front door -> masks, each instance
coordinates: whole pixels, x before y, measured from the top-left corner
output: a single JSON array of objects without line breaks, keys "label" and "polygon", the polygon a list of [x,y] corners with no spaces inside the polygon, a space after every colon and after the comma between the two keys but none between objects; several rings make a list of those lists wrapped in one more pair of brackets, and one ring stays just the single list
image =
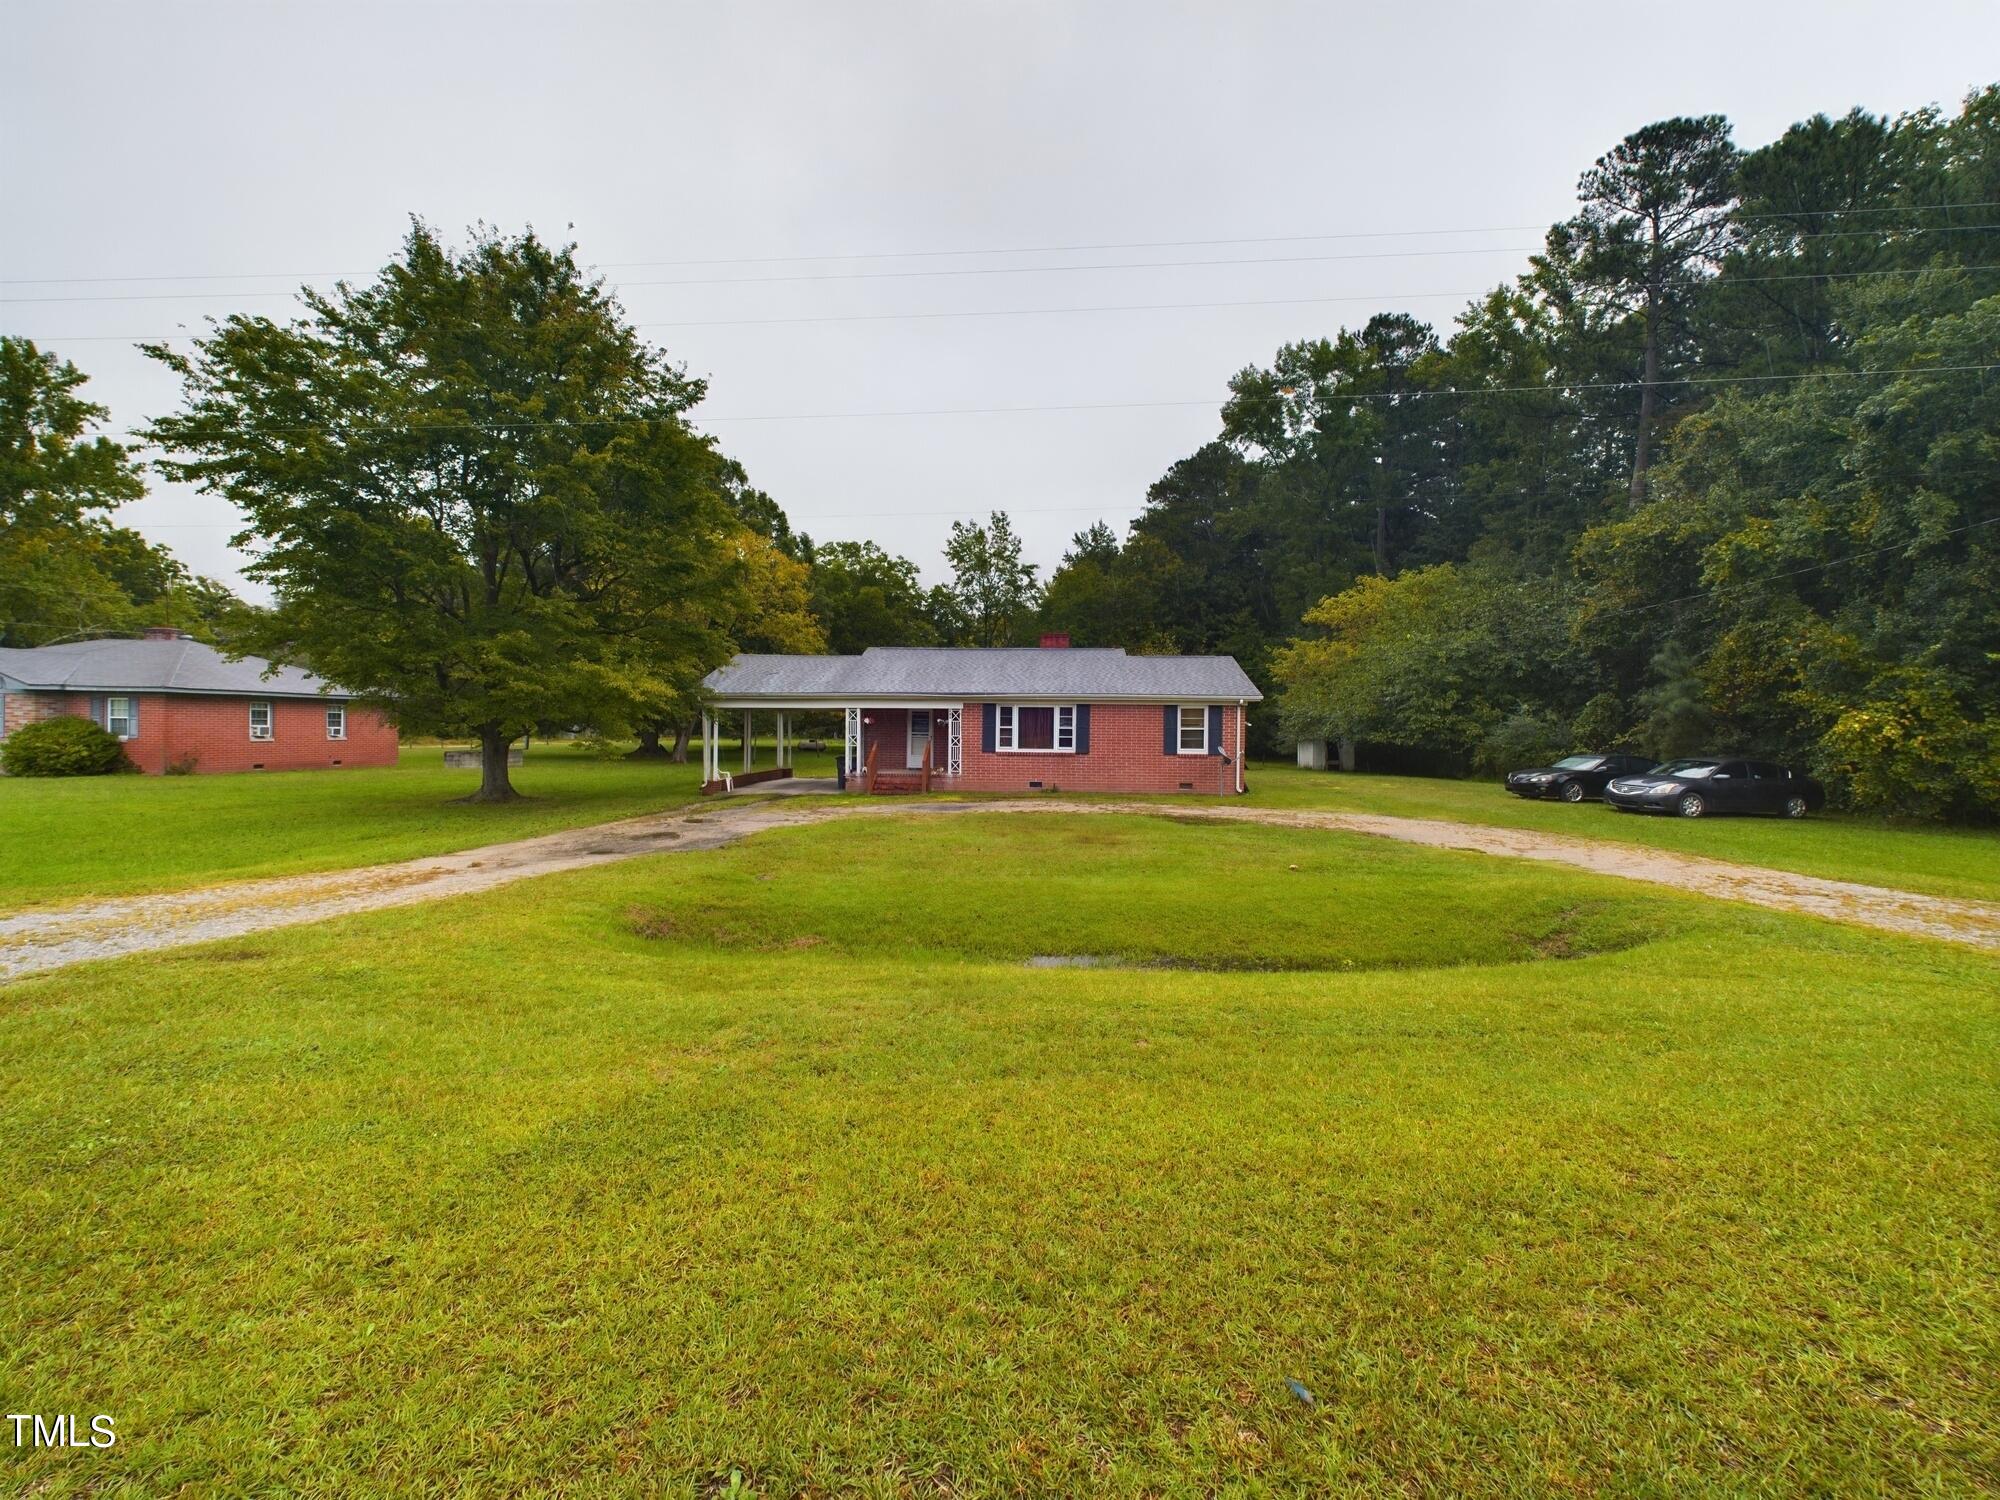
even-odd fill
[{"label": "front door", "polygon": [[906,768],[914,770],[921,769],[924,763],[925,752],[930,743],[932,728],[932,711],[912,709],[909,713]]}]

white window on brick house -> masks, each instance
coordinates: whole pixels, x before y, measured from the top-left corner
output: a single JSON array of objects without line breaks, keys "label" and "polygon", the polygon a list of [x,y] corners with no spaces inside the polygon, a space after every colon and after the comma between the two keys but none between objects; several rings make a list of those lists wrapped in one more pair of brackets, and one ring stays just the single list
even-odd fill
[{"label": "white window on brick house", "polygon": [[1025,705],[1003,704],[998,706],[995,740],[995,749],[1005,752],[1044,752],[1075,753],[1076,705]]},{"label": "white window on brick house", "polygon": [[329,740],[344,740],[346,736],[346,710],[344,705],[337,704],[328,706],[325,712],[326,735]]},{"label": "white window on brick house", "polygon": [[254,741],[268,741],[273,739],[272,704],[268,701],[259,700],[249,703],[249,738]]},{"label": "white window on brick house", "polygon": [[135,736],[135,725],[133,711],[133,700],[129,697],[112,696],[105,699],[105,728],[108,733],[122,740],[129,740]]},{"label": "white window on brick house", "polygon": [[1178,711],[1178,736],[1177,747],[1180,754],[1208,754],[1208,713],[1205,705],[1180,705]]}]

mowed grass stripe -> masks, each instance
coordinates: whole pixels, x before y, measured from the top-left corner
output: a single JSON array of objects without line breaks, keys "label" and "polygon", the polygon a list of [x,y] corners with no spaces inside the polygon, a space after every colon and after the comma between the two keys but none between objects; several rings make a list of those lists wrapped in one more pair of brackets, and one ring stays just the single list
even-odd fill
[{"label": "mowed grass stripe", "polygon": [[[463,900],[22,982],[0,992],[4,1143],[17,1185],[0,1238],[12,1272],[0,1314],[0,1378],[14,1406],[120,1412],[111,1455],[16,1455],[22,1487],[328,1491],[704,1493],[735,1469],[763,1493],[1051,1493],[1699,1491],[1976,1489],[2000,1473],[1989,1373],[2000,1359],[1990,1252],[2000,1208],[2000,966],[1977,956],[1550,870],[1316,833],[1024,818],[965,858],[970,820],[800,829],[714,853],[652,858]],[[1026,970],[1018,956],[1047,942],[1038,894],[1112,952],[1173,930],[1188,961],[1231,951],[1227,933],[1160,903],[1203,848],[1308,971]],[[1511,912],[1592,904],[1619,946],[1566,960],[1538,955],[1533,927],[1495,939]],[[941,913],[869,926],[855,890]],[[1340,972],[1344,933],[1373,967]],[[635,910],[690,922],[640,931]]]},{"label": "mowed grass stripe", "polygon": [[[461,801],[478,787],[477,770],[446,770],[440,746],[406,747],[398,767],[155,778],[132,775],[64,780],[0,778],[0,910],[134,892],[175,890],[235,880],[332,870],[447,853],[688,804],[698,795],[699,766],[626,760],[567,745],[537,745],[512,776],[525,801],[480,807]],[[800,756],[801,774],[832,773],[817,757]]]},{"label": "mowed grass stripe", "polygon": [[1253,804],[1441,819],[1539,831],[1654,848],[1828,878],[1942,896],[2000,902],[2000,829],[1953,828],[1826,812],[1799,822],[1768,817],[1732,816],[1690,820],[1662,816],[1618,813],[1596,802],[1575,805],[1518,799],[1492,781],[1302,771],[1289,764],[1261,763],[1250,768],[1250,800]]}]

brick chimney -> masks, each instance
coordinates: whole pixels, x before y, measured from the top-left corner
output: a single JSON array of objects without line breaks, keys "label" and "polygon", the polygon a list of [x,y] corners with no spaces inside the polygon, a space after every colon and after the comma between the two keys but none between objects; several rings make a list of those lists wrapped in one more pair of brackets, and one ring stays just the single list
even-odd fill
[{"label": "brick chimney", "polygon": [[178,628],[169,626],[152,626],[144,629],[142,638],[146,640],[179,640],[184,638],[183,634]]},{"label": "brick chimney", "polygon": [[1070,647],[1071,643],[1070,636],[1066,633],[1045,633],[1040,636],[1039,644],[1042,649],[1062,649]]}]

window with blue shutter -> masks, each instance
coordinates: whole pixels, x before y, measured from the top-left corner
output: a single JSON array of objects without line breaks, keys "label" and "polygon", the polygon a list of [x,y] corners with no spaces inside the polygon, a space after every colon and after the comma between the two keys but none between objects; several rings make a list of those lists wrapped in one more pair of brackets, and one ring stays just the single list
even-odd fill
[{"label": "window with blue shutter", "polygon": [[1178,740],[1179,705],[1164,705],[1163,716],[1163,754],[1170,755],[1178,754],[1179,745]]},{"label": "window with blue shutter", "polygon": [[994,753],[996,748],[996,733],[998,713],[998,704],[985,702],[982,706],[982,750],[989,754]]},{"label": "window with blue shutter", "polygon": [[1224,710],[1219,706],[1212,706],[1208,709],[1207,722],[1207,731],[1208,751],[1210,755],[1219,756],[1225,753],[1223,743],[1223,718]]},{"label": "window with blue shutter", "polygon": [[1168,753],[1184,755],[1202,755],[1215,753],[1213,742],[1219,735],[1212,729],[1214,710],[1208,710],[1198,704],[1173,706],[1169,711],[1169,726]]},{"label": "window with blue shutter", "polygon": [[1081,755],[1088,754],[1090,747],[1090,705],[1080,704],[1075,706],[1074,749],[1076,754]]},{"label": "window with blue shutter", "polygon": [[139,699],[135,696],[111,695],[104,698],[104,709],[100,722],[107,732],[123,740],[137,739],[139,732]]}]

